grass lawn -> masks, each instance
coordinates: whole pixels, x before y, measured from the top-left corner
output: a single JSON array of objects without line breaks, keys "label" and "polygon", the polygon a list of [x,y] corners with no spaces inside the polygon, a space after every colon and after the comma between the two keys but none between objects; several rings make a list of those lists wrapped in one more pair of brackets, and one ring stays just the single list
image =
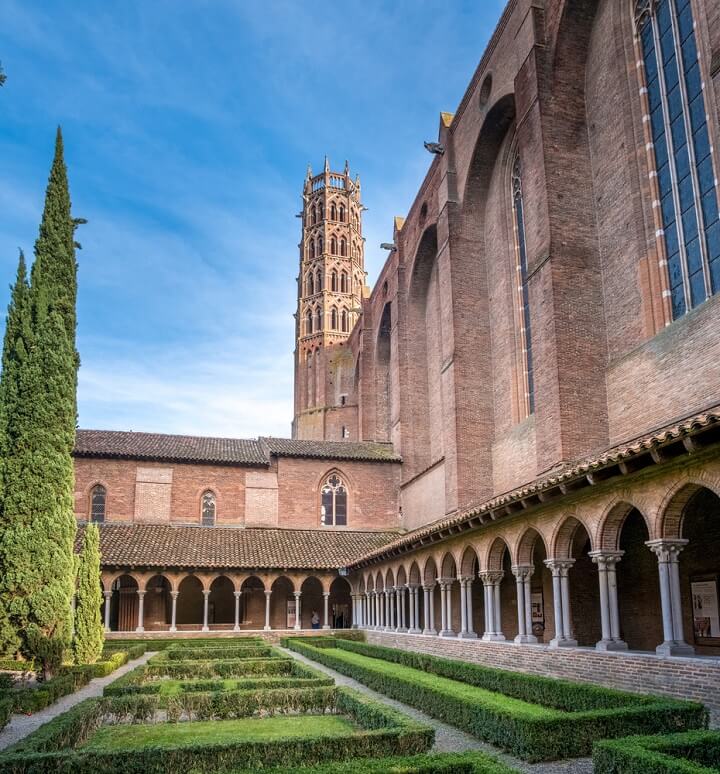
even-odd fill
[{"label": "grass lawn", "polygon": [[333,657],[351,664],[370,669],[381,675],[387,675],[392,678],[410,680],[418,685],[435,690],[441,690],[456,698],[480,701],[486,706],[491,707],[499,711],[507,711],[529,718],[554,718],[569,717],[569,713],[528,702],[427,672],[398,664],[340,649],[332,649]]},{"label": "grass lawn", "polygon": [[138,749],[148,746],[192,746],[204,743],[210,744],[245,741],[256,742],[297,739],[310,735],[331,738],[350,735],[358,729],[348,718],[336,715],[305,715],[298,716],[263,718],[247,718],[235,720],[186,722],[174,724],[168,723],[121,725],[106,726],[99,729],[79,749],[90,751],[114,751],[126,749]]}]

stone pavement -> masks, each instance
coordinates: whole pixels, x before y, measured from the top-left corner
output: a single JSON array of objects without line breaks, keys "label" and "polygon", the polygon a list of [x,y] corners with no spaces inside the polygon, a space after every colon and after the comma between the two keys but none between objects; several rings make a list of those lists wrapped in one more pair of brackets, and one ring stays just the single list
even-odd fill
[{"label": "stone pavement", "polygon": [[284,652],[305,664],[325,673],[334,678],[337,684],[355,689],[412,717],[435,728],[435,744],[432,751],[440,752],[474,750],[480,750],[492,754],[518,770],[530,774],[589,774],[593,771],[592,760],[588,758],[565,761],[530,764],[501,752],[496,748],[458,729],[444,723],[414,708],[376,692],[356,681],[288,649],[280,648]]},{"label": "stone pavement", "polygon": [[101,696],[104,688],[129,671],[146,663],[155,652],[146,652],[143,656],[129,662],[105,677],[93,679],[85,686],[76,692],[63,697],[47,708],[29,716],[20,714],[13,715],[10,722],[0,733],[0,751],[17,742],[36,730],[41,726],[87,698]]}]

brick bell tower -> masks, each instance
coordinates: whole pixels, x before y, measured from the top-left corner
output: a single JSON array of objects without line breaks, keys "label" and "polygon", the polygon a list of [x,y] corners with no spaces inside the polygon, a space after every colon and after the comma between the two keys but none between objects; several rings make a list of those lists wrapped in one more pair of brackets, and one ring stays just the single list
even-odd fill
[{"label": "brick bell tower", "polygon": [[308,166],[303,190],[302,237],[299,244],[300,268],[298,278],[298,302],[296,314],[295,380],[293,438],[331,440],[358,440],[358,405],[353,382],[354,358],[346,343],[359,316],[362,300],[367,295],[362,218],[361,189],[359,175],[352,181],[347,162],[342,173],[331,170],[326,156],[323,172],[314,176]]}]

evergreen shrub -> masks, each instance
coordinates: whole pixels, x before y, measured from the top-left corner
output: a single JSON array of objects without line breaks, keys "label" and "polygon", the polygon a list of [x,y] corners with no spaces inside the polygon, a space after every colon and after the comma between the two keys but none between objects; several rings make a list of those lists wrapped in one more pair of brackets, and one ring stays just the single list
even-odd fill
[{"label": "evergreen shrub", "polygon": [[[530,761],[551,760],[589,755],[595,740],[637,733],[661,733],[707,727],[708,711],[700,704],[655,697],[635,695],[598,687],[482,667],[474,664],[356,643],[338,641],[335,648],[317,648],[298,638],[289,643],[292,649],[397,700],[419,708],[444,721]],[[450,692],[439,678],[435,687],[419,676],[429,674],[493,692],[496,696],[465,690]],[[418,671],[418,679],[399,670],[395,673],[383,666],[388,660]],[[352,660],[343,657],[343,650],[358,654],[366,658]],[[518,699],[527,703],[525,707],[516,705]]]},{"label": "evergreen shrub", "polygon": [[595,774],[709,774],[720,770],[720,731],[692,731],[661,736],[636,736],[596,742],[593,748],[593,763]]}]

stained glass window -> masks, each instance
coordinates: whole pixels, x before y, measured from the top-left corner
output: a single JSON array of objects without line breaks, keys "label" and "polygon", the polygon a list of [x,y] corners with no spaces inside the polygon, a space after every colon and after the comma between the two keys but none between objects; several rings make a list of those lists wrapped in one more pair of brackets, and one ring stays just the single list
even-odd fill
[{"label": "stained glass window", "polygon": [[104,486],[98,484],[91,490],[91,521],[97,523],[102,523],[105,521],[106,501],[106,490]]},{"label": "stained glass window", "polygon": [[201,522],[203,526],[214,526],[216,517],[216,505],[215,494],[211,491],[206,491],[202,497]]},{"label": "stained glass window", "polygon": [[325,526],[347,526],[347,490],[341,478],[336,474],[331,474],[326,481],[321,492],[321,524]]}]

